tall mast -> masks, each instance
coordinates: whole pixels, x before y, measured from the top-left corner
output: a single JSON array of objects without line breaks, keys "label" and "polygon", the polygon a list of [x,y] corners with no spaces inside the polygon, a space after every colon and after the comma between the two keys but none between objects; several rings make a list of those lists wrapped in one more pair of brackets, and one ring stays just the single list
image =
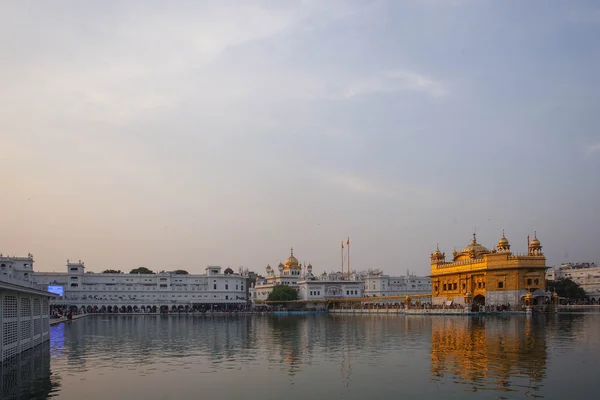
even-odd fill
[{"label": "tall mast", "polygon": [[341,268],[342,278],[343,280],[344,270],[344,244],[342,240],[341,245]]},{"label": "tall mast", "polygon": [[348,281],[350,278],[350,243],[349,236],[347,241],[348,253]]}]

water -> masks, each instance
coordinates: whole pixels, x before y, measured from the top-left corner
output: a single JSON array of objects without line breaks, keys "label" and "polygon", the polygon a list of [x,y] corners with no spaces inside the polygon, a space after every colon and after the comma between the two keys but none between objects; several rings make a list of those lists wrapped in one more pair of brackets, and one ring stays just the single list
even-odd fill
[{"label": "water", "polygon": [[338,398],[350,399],[393,398],[422,399],[521,399],[536,397],[549,399],[596,398],[600,392],[600,333],[600,313],[551,315],[466,317],[424,316],[342,316],[320,315],[286,316],[261,315],[221,316],[91,316],[51,328],[50,349],[41,347],[2,367],[1,399],[176,399],[315,399]]}]

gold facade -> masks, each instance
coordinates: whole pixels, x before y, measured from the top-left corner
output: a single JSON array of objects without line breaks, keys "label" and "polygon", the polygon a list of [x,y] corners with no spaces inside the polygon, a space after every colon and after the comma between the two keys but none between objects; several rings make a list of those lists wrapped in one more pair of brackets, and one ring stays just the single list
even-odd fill
[{"label": "gold facade", "polygon": [[491,296],[491,304],[520,304],[524,295],[535,292],[539,290],[544,291],[546,286],[545,280],[546,260],[542,252],[542,247],[536,236],[528,245],[528,252],[524,254],[515,254],[511,252],[509,243],[504,234],[494,249],[490,250],[478,243],[474,234],[471,242],[460,252],[454,251],[452,261],[446,261],[446,256],[438,248],[431,256],[432,297],[434,302],[453,301],[460,304],[473,302],[483,304]]}]

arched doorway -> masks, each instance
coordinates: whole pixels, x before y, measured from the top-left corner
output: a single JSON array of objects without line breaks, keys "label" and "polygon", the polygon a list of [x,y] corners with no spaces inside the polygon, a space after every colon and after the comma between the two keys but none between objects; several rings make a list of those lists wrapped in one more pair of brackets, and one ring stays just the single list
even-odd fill
[{"label": "arched doorway", "polygon": [[479,294],[480,295],[476,295],[473,299],[473,304],[481,305],[485,305],[485,298],[483,295]]}]

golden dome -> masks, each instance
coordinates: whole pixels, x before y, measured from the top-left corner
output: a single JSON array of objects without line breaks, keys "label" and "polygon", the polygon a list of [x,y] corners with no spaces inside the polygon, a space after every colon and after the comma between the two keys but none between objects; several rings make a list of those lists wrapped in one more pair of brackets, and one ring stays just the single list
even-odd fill
[{"label": "golden dome", "polygon": [[432,254],[432,258],[434,259],[441,260],[445,258],[445,254],[440,251],[439,246],[435,249],[437,250],[433,253]]},{"label": "golden dome", "polygon": [[505,236],[504,231],[504,229],[502,235],[502,236],[498,243],[498,244],[497,248],[500,250],[506,250],[510,249],[510,247],[509,242]]},{"label": "golden dome", "polygon": [[288,268],[298,269],[300,268],[298,259],[294,257],[293,252],[293,248],[291,248],[291,253],[290,257],[287,258],[285,262],[285,267]]},{"label": "golden dome", "polygon": [[476,235],[474,232],[473,237],[473,238],[470,244],[463,249],[461,253],[464,254],[469,255],[474,252],[475,257],[476,257],[482,254],[486,254],[490,251],[484,246],[476,242]]},{"label": "golden dome", "polygon": [[540,242],[537,238],[536,236],[536,232],[534,232],[534,237],[532,241],[530,243],[530,247],[533,247],[538,248],[536,247],[541,247],[541,243]]}]

